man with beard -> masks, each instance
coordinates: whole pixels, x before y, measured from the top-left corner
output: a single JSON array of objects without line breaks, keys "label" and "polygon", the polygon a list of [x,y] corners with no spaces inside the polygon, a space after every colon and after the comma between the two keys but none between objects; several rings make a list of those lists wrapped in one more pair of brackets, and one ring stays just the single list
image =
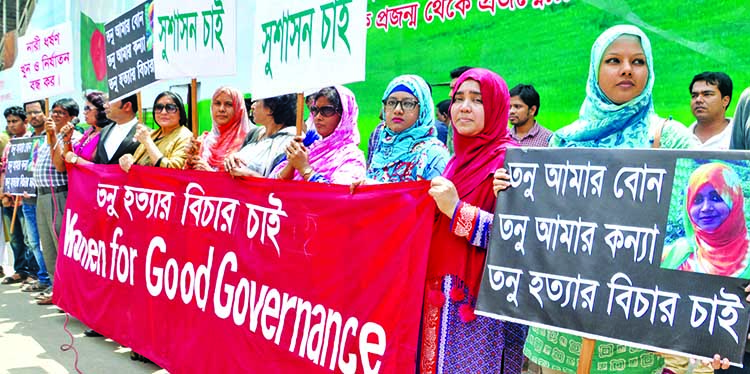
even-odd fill
[{"label": "man with beard", "polygon": [[535,118],[538,115],[540,106],[540,96],[532,85],[520,84],[510,90],[510,100],[509,121],[512,126],[510,133],[513,138],[522,146],[535,147],[547,147],[550,139],[552,135],[551,131],[539,125]]}]

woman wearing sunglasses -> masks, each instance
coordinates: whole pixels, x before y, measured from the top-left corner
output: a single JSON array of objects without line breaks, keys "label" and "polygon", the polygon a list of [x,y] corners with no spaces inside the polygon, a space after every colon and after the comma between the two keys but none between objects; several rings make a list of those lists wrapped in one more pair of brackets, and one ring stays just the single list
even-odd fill
[{"label": "woman wearing sunglasses", "polygon": [[182,101],[178,95],[168,90],[157,95],[153,108],[153,120],[160,128],[153,132],[147,127],[141,124],[137,125],[135,137],[140,144],[133,155],[127,154],[120,158],[119,163],[122,169],[127,172],[133,164],[170,168],[183,168],[187,157],[187,151],[192,138],[192,132],[185,127],[187,123],[187,116]]},{"label": "woman wearing sunglasses", "polygon": [[314,95],[314,103],[310,108],[311,114],[316,131],[320,138],[307,147],[304,146],[302,137],[297,137],[286,148],[285,152],[287,159],[277,167],[272,175],[280,179],[306,180],[315,182],[341,184],[347,185],[357,180],[363,179],[365,175],[365,161],[363,152],[358,148],[360,137],[357,125],[358,107],[353,93],[348,89],[342,86],[323,88]]},{"label": "woman wearing sunglasses", "polygon": [[449,159],[448,149],[436,137],[437,131],[434,125],[434,106],[429,85],[421,77],[414,75],[403,75],[393,79],[385,90],[382,101],[385,115],[385,126],[379,135],[376,149],[369,151],[373,156],[367,171],[367,179],[382,183],[409,181],[424,179],[430,180],[442,173]]},{"label": "woman wearing sunglasses", "polygon": [[[91,161],[95,154],[100,137],[101,129],[113,123],[107,116],[105,111],[108,104],[103,92],[93,91],[86,95],[86,103],[84,107],[85,122],[90,126],[84,133],[81,139],[73,144],[70,142],[70,138],[73,134],[72,130],[74,125],[68,124],[61,129],[61,133],[67,134],[68,139],[63,139],[64,150],[63,148],[64,159],[69,163]],[[59,157],[57,152],[53,152],[53,157]]]}]

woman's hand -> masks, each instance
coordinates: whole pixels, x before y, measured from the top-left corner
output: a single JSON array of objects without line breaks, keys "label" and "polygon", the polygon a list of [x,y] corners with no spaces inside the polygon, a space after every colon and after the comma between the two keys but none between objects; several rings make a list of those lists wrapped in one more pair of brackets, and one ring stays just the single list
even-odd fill
[{"label": "woman's hand", "polygon": [[226,157],[224,161],[224,166],[225,170],[231,174],[233,170],[242,168],[246,166],[246,164],[237,153],[233,153]]},{"label": "woman's hand", "polygon": [[355,189],[359,186],[361,186],[367,184],[366,179],[359,179],[361,180],[357,180],[351,183],[350,188],[350,194],[354,194]]},{"label": "woman's hand", "polygon": [[709,367],[715,370],[719,370],[720,369],[725,370],[729,368],[730,367],[730,363],[728,358],[724,358],[722,359],[720,355],[718,353],[713,356],[713,360],[705,360],[703,361],[704,365]]},{"label": "woman's hand", "polygon": [[146,144],[147,142],[151,141],[150,134],[151,136],[151,131],[148,127],[144,126],[146,125],[138,124],[136,128],[136,131],[134,135],[134,139],[140,143],[142,144]]},{"label": "woman's hand", "polygon": [[230,175],[234,176],[235,177],[263,177],[262,175],[248,168],[243,166],[244,167],[238,167],[234,168],[229,171]]},{"label": "woman's hand", "polygon": [[309,150],[305,147],[295,138],[295,140],[289,143],[286,149],[286,154],[288,162],[299,172],[302,173],[306,168],[310,167],[309,162]]},{"label": "woman's hand", "polygon": [[209,165],[207,161],[203,160],[201,157],[196,155],[197,156],[192,156],[191,163],[193,167],[194,170],[209,171],[213,171],[213,168]]},{"label": "woman's hand", "polygon": [[453,215],[455,208],[459,201],[459,197],[454,184],[449,180],[443,177],[437,176],[431,182],[431,187],[428,192],[434,199],[440,211],[449,217]]},{"label": "woman's hand", "polygon": [[73,151],[69,151],[65,153],[64,158],[65,162],[72,164],[75,164],[78,158],[78,157]]},{"label": "woman's hand", "polygon": [[119,160],[119,164],[122,170],[126,172],[130,172],[129,171],[132,166],[134,162],[134,158],[133,155],[129,154],[124,154]]},{"label": "woman's hand", "polygon": [[499,168],[494,174],[493,179],[493,191],[496,197],[500,191],[503,191],[510,187],[510,176],[507,172],[507,170],[503,168]]},{"label": "woman's hand", "polygon": [[62,138],[63,142],[70,144],[72,136],[75,129],[73,124],[69,123],[65,125],[60,129],[60,133],[64,136]]}]

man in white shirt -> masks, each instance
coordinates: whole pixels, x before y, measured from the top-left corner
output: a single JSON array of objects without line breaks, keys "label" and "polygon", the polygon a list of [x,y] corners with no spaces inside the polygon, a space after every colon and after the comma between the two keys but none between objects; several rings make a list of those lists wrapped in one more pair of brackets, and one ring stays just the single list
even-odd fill
[{"label": "man in white shirt", "polygon": [[690,84],[691,102],[691,111],[697,120],[689,128],[703,144],[699,147],[703,149],[722,150],[729,149],[732,133],[731,119],[726,117],[726,112],[731,102],[733,85],[730,77],[722,72],[704,72],[695,76]]},{"label": "man in white shirt", "polygon": [[126,154],[133,154],[139,144],[134,138],[135,130],[138,123],[136,115],[138,109],[137,97],[134,93],[133,95],[111,103],[107,113],[109,118],[116,123],[105,127],[101,131],[100,139],[93,162],[99,164],[118,164],[120,157]]}]

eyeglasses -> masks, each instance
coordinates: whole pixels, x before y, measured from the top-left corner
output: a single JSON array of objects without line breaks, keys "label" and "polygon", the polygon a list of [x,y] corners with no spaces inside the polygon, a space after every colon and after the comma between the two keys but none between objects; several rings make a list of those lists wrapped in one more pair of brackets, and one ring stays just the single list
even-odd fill
[{"label": "eyeglasses", "polygon": [[57,110],[53,110],[52,113],[52,115],[65,116],[69,115],[67,111]]},{"label": "eyeglasses", "polygon": [[411,111],[415,109],[419,104],[419,102],[414,100],[401,100],[401,101],[393,99],[388,99],[383,101],[384,106],[387,110],[391,111],[395,110],[398,105],[400,105],[404,111]]},{"label": "eyeglasses", "polygon": [[167,114],[168,113],[175,113],[179,110],[178,109],[177,105],[173,104],[158,104],[154,105],[154,112],[158,113],[161,112],[166,109]]},{"label": "eyeglasses", "polygon": [[315,116],[319,113],[324,117],[330,117],[338,113],[335,107],[330,105],[326,105],[321,107],[313,106],[310,107],[310,111],[313,116]]}]

